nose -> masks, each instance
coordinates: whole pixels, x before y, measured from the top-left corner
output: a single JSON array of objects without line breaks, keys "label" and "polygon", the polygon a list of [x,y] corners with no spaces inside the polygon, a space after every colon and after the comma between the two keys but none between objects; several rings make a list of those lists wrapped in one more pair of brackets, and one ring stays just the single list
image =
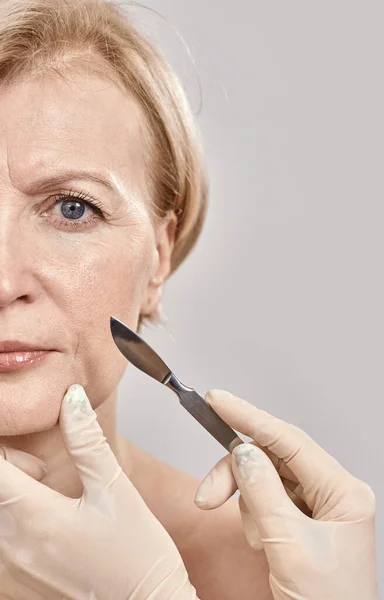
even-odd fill
[{"label": "nose", "polygon": [[17,223],[8,221],[7,225],[3,220],[0,226],[0,310],[18,301],[26,303],[31,303],[40,294],[40,286],[35,271],[37,256],[34,256],[32,240],[23,234]]}]

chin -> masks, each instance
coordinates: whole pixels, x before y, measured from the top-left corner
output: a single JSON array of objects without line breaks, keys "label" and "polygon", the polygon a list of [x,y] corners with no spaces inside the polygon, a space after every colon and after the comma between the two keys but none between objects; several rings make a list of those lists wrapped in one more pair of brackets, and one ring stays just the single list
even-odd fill
[{"label": "chin", "polygon": [[[44,418],[39,418],[36,414],[36,409],[24,409],[24,418],[20,420],[18,415],[20,414],[15,405],[15,409],[8,410],[7,406],[4,411],[2,405],[0,408],[0,418],[1,422],[0,429],[0,438],[5,437],[13,437],[51,430],[58,421],[57,417],[56,420],[53,415],[45,415]],[[7,421],[4,421],[5,414]]]},{"label": "chin", "polygon": [[47,431],[58,425],[58,421],[63,398],[70,385],[77,383],[83,385],[92,405],[95,409],[105,401],[116,389],[126,367],[126,360],[122,356],[120,361],[115,361],[111,364],[105,362],[104,356],[92,356],[93,360],[89,361],[92,366],[92,373],[97,373],[97,377],[90,378],[87,374],[90,368],[84,366],[81,360],[76,363],[66,355],[62,353],[53,353],[46,360],[29,365],[15,371],[0,372],[0,437],[17,436]]},{"label": "chin", "polygon": [[73,377],[65,366],[65,356],[53,352],[53,355],[40,362],[27,365],[20,369],[13,371],[0,372],[0,436],[12,436],[23,435],[51,429],[57,424],[63,397],[70,384],[74,383]]},{"label": "chin", "polygon": [[55,394],[52,394],[46,384],[47,382],[43,379],[34,378],[28,382],[28,386],[12,382],[5,382],[0,374],[0,436],[10,436],[30,434],[35,432],[48,430],[55,426],[58,421],[62,399],[57,388]]}]

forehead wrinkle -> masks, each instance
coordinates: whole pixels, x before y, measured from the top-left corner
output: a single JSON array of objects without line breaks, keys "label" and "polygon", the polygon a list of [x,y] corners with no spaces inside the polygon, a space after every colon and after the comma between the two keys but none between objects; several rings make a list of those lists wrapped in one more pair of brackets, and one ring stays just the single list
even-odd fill
[{"label": "forehead wrinkle", "polygon": [[[153,195],[149,183],[143,131],[147,124],[141,107],[132,96],[110,86],[101,90],[100,83],[96,82],[98,94],[89,84],[86,91],[90,93],[92,106],[85,112],[86,107],[83,94],[79,99],[72,97],[67,99],[67,88],[61,93],[60,81],[58,89],[54,83],[45,99],[40,99],[41,86],[37,88],[37,98],[32,87],[17,97],[14,104],[12,95],[8,104],[10,115],[5,115],[2,129],[7,132],[4,139],[6,154],[6,163],[10,179],[17,189],[27,188],[34,179],[75,167],[77,163],[86,170],[108,174],[112,178],[119,195],[136,213],[148,209]],[[105,100],[105,94],[111,98],[111,103]],[[30,98],[32,103],[25,103],[25,97]],[[15,110],[14,105],[19,106],[20,112]],[[147,205],[139,207],[140,199],[141,195],[141,204]],[[19,93],[16,86],[14,92]]]},{"label": "forehead wrinkle", "polygon": [[[9,122],[12,122],[11,135],[17,131],[17,137],[24,143],[32,137],[36,140],[40,138],[45,146],[48,141],[55,140],[83,146],[86,152],[94,153],[92,146],[110,144],[108,151],[113,153],[113,148],[120,145],[119,156],[121,156],[121,147],[126,153],[133,145],[141,147],[141,121],[144,116],[141,107],[134,98],[113,85],[100,90],[100,80],[91,81],[84,89],[84,82],[79,82],[80,91],[74,96],[73,85],[68,96],[68,90],[61,81],[51,81],[52,87],[45,86],[45,97],[39,97],[41,91],[38,82],[32,83],[17,96],[19,88],[16,86],[13,91],[17,98],[11,97],[11,102],[3,99],[10,109],[11,114],[5,116],[3,129],[9,130]],[[25,121],[25,128],[21,125],[21,121]],[[15,113],[15,105],[19,109]],[[12,112],[17,116],[14,120]],[[37,83],[37,93],[34,87]],[[31,100],[26,103],[25,98]]]}]

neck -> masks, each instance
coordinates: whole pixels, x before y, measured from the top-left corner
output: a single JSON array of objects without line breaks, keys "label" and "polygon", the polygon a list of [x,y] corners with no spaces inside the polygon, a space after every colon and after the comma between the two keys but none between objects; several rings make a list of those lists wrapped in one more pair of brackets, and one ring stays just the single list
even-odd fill
[{"label": "neck", "polygon": [[[9,447],[17,448],[40,458],[47,464],[48,473],[42,482],[49,487],[68,497],[77,498],[82,495],[82,485],[76,469],[66,451],[58,424],[48,431],[16,436],[0,437],[0,444]],[[117,390],[95,410],[98,418],[98,422],[106,439],[117,459],[127,473],[130,469],[130,465],[121,443],[121,439],[116,430],[116,412]]]}]

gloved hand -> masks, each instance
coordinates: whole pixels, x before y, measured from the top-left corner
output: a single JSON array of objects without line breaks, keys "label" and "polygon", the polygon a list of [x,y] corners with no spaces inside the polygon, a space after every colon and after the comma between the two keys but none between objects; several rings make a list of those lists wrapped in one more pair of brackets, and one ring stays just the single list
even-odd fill
[{"label": "gloved hand", "polygon": [[[84,489],[82,497],[78,499],[68,498],[40,483],[6,460],[0,459],[0,593],[13,600],[126,600],[131,597],[137,600],[193,600],[197,597],[177,548],[167,532],[151,512],[133,485],[123,472],[104,437],[94,412],[81,385],[72,385],[63,399],[59,421],[66,448],[78,470]],[[40,478],[34,465],[21,463],[33,477]],[[37,461],[18,452],[12,455],[12,459]]]},{"label": "gloved hand", "polygon": [[[241,399],[221,390],[213,390],[206,395],[206,400],[220,417],[236,430],[253,439],[253,443],[239,445],[216,465],[199,487],[194,503],[201,508],[210,509],[222,505],[238,487],[240,492],[239,502],[246,536],[251,546],[260,549],[260,539],[265,551],[270,570],[270,584],[274,600],[377,600],[377,590],[375,568],[375,536],[374,532],[375,498],[370,487],[350,474],[333,458],[300,429],[272,416]],[[287,489],[293,491],[310,510],[305,515],[290,499]]]}]

